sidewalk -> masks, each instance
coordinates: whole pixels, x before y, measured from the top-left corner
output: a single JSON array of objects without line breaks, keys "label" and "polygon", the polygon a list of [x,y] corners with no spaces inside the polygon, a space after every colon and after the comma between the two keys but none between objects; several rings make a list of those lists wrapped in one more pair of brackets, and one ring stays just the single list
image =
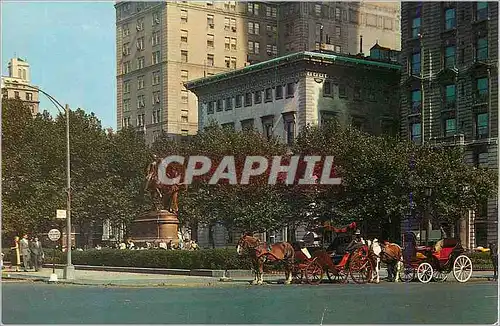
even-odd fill
[{"label": "sidewalk", "polygon": [[[221,279],[221,277],[207,276],[200,276],[178,275],[155,273],[145,273],[144,268],[138,273],[134,273],[122,271],[102,271],[75,269],[75,280],[67,280],[63,279],[63,269],[56,269],[56,273],[58,277],[58,283],[64,284],[114,286],[137,287],[171,286],[184,287],[201,287],[237,285],[247,285],[253,278],[252,274],[248,271],[228,271],[227,275],[230,279]],[[48,282],[53,268],[43,268],[40,272],[18,272],[7,270],[2,270],[2,280],[22,280],[41,281]],[[475,271],[469,281],[485,281],[492,277],[494,273],[487,271]],[[265,274],[263,280],[274,282],[281,281],[285,278],[283,274],[274,274],[276,275]],[[380,275],[382,281],[387,275],[386,270],[381,270]],[[453,276],[449,274],[447,282],[456,282]],[[324,281],[328,280],[325,274]],[[169,270],[172,272],[176,270]]]}]

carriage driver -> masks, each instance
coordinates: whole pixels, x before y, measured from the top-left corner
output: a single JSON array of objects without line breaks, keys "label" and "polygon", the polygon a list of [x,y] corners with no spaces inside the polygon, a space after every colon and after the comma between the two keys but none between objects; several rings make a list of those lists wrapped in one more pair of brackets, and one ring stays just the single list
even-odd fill
[{"label": "carriage driver", "polygon": [[346,248],[346,251],[351,251],[356,249],[362,246],[365,242],[361,235],[361,233],[359,229],[357,229],[354,234],[354,236],[352,240]]}]

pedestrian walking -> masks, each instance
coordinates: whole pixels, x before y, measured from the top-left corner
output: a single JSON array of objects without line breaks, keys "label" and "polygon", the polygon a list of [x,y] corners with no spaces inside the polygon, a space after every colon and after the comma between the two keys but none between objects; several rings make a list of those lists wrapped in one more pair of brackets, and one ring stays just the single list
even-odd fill
[{"label": "pedestrian walking", "polygon": [[30,261],[30,252],[29,245],[28,236],[26,233],[20,241],[19,244],[20,251],[23,258],[23,263],[24,271],[27,272],[29,267]]},{"label": "pedestrian walking", "polygon": [[35,237],[33,241],[30,243],[31,261],[35,270],[35,271],[39,271],[44,255],[42,245],[38,238],[39,237]]},{"label": "pedestrian walking", "polygon": [[494,273],[493,279],[496,280],[498,280],[498,251],[496,243],[492,242],[490,242],[489,245],[490,253],[490,257],[493,265]]},{"label": "pedestrian walking", "polygon": [[10,248],[13,252],[12,259],[11,258],[12,263],[15,267],[15,271],[19,271],[21,263],[20,256],[20,247],[19,243],[20,239],[18,236],[15,236],[14,239],[14,246]]}]

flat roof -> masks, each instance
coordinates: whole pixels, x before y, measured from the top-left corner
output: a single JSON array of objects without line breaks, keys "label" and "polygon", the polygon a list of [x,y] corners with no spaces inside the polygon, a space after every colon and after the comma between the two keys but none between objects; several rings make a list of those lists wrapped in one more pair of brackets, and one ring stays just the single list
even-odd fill
[{"label": "flat roof", "polygon": [[261,70],[263,70],[274,67],[278,65],[289,63],[292,61],[311,60],[318,60],[330,62],[352,63],[362,65],[391,70],[401,70],[401,65],[393,63],[384,62],[371,59],[355,57],[345,55],[329,54],[316,52],[304,51],[283,56],[255,64],[239,69],[222,73],[212,76],[200,78],[184,83],[187,89],[191,89],[196,88],[202,85],[241,76]]}]

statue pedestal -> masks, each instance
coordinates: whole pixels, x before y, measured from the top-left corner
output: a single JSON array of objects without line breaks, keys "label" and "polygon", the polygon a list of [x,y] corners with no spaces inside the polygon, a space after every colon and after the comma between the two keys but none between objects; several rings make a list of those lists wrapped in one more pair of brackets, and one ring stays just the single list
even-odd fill
[{"label": "statue pedestal", "polygon": [[179,241],[178,236],[178,229],[179,221],[176,215],[166,210],[161,210],[159,211],[153,211],[143,214],[133,221],[131,229],[131,237],[133,241],[138,243],[143,242],[164,242],[168,243],[171,239],[176,245]]}]

